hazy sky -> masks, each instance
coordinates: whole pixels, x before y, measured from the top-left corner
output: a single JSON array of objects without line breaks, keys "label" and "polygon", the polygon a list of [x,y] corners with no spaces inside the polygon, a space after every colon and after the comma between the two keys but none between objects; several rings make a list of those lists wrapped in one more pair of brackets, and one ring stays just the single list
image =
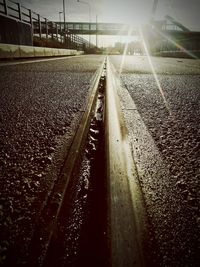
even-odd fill
[{"label": "hazy sky", "polygon": [[[132,23],[135,25],[140,24],[144,24],[150,17],[154,0],[82,0],[85,2],[89,3],[91,7],[91,17],[92,21],[96,21],[96,15],[98,15],[98,22],[109,22]],[[170,15],[187,27],[192,30],[200,30],[200,0],[159,0],[155,17],[157,19],[163,19],[166,14]],[[16,2],[21,2],[25,6],[32,9],[34,11],[51,20],[59,21],[59,11],[63,11],[63,0],[16,0]],[[77,0],[65,0],[66,6],[66,21],[89,21],[89,9],[88,5],[82,3],[78,3]]]},{"label": "hazy sky", "polygon": [[[90,3],[91,9],[92,20],[95,21],[96,13],[98,16],[98,20],[102,22],[125,22],[142,23],[146,21],[150,16],[153,4],[153,0],[86,0],[84,1]],[[200,0],[159,0],[156,13],[156,18],[161,19],[167,14],[171,15],[186,26],[192,29],[200,29]],[[33,9],[33,10],[50,19],[57,20],[59,19],[58,11],[62,11],[62,6],[63,0],[20,0],[19,2],[23,3],[23,5]],[[79,3],[75,0],[65,0],[66,4],[66,12],[67,20],[72,21],[88,21],[89,13],[88,6],[82,3]]]}]

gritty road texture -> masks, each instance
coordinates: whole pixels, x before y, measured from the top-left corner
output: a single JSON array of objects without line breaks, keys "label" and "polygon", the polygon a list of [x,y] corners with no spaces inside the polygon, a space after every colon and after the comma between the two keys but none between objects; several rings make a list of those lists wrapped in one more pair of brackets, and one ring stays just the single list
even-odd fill
[{"label": "gritty road texture", "polygon": [[4,265],[8,264],[9,258],[14,256],[17,250],[18,258],[16,262],[16,266],[22,266],[31,238],[35,224],[47,197],[50,192],[55,180],[57,179],[65,157],[86,105],[91,79],[103,60],[102,56],[83,56],[66,59],[9,66],[0,66],[0,230],[1,234],[0,243],[0,264]]},{"label": "gritty road texture", "polygon": [[[148,240],[152,259],[146,266],[180,267],[187,266],[199,266],[200,258],[200,164],[200,60],[159,58],[151,58],[165,98],[165,102],[158,87],[146,57],[137,57],[127,56],[124,61],[121,76],[122,89],[119,93],[124,111],[124,115],[130,135],[130,141],[133,151],[133,155],[138,171],[138,177],[144,197],[150,228],[153,238]],[[111,59],[116,69],[120,70],[122,57],[114,55]],[[130,103],[126,102],[129,97]]]}]

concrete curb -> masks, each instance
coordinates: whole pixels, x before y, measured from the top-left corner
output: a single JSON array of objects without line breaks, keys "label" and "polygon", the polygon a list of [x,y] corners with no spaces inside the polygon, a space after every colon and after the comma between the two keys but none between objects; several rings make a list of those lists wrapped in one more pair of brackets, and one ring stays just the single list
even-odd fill
[{"label": "concrete curb", "polygon": [[[106,101],[106,120],[105,125],[107,173],[109,193],[109,204],[108,202],[111,241],[110,239],[111,251],[111,255],[112,267],[119,267],[123,266],[130,267],[136,266],[137,267],[145,267],[141,245],[141,236],[138,218],[138,209],[143,207],[135,207],[135,202],[138,202],[138,198],[140,198],[139,189],[135,182],[137,178],[135,172],[133,160],[128,138],[128,133],[123,116],[119,98],[117,92],[118,85],[115,73],[111,63],[107,59],[107,72]],[[130,182],[135,186],[130,186]]]},{"label": "concrete curb", "polygon": [[27,46],[19,45],[5,44],[1,43],[0,46],[0,59],[25,58],[45,57],[64,56],[80,55],[84,53],[83,51],[80,51],[68,49],[49,48],[43,47],[39,47]]},{"label": "concrete curb", "polygon": [[181,58],[186,58],[199,59],[200,57],[200,51],[198,50],[191,50],[187,51],[187,53],[183,51],[165,51],[153,53],[154,56],[168,57]]}]

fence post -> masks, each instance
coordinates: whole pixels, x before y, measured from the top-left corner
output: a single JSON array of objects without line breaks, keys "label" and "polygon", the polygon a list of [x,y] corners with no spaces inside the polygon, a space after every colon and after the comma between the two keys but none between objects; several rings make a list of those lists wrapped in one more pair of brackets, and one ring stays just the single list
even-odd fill
[{"label": "fence post", "polygon": [[78,45],[78,40],[77,35],[73,36],[75,37],[75,47],[77,51]]},{"label": "fence post", "polygon": [[76,49],[76,35],[74,33],[74,49]]},{"label": "fence post", "polygon": [[54,36],[53,27],[53,22],[51,22],[51,28],[52,34],[51,32],[52,38],[53,40]]},{"label": "fence post", "polygon": [[32,17],[32,13],[31,9],[28,9],[29,13],[30,25],[31,25],[32,39],[32,43],[33,45],[34,31],[34,27]]},{"label": "fence post", "polygon": [[73,47],[73,35],[74,34],[70,33],[69,38],[70,43],[69,44],[69,48],[72,49]]},{"label": "fence post", "polygon": [[38,21],[39,35],[40,39],[42,39],[41,25],[40,15],[38,14],[37,13],[38,17]]},{"label": "fence post", "polygon": [[76,49],[76,35],[74,34],[73,39],[74,43],[73,41],[73,48]]},{"label": "fence post", "polygon": [[46,39],[48,39],[48,23],[46,18],[45,17],[45,21],[46,35]]},{"label": "fence post", "polygon": [[31,8],[30,10],[29,8],[29,13],[30,23],[33,28],[32,14]]},{"label": "fence post", "polygon": [[74,34],[72,32],[71,36],[72,44],[72,50],[74,47]]},{"label": "fence post", "polygon": [[19,19],[21,22],[22,18],[21,7],[20,3],[17,3],[18,9]]},{"label": "fence post", "polygon": [[56,37],[57,41],[59,41],[58,36],[58,24],[56,22]]},{"label": "fence post", "polygon": [[67,29],[67,34],[66,43],[66,47],[69,48],[70,48],[71,43],[71,39],[70,34]]},{"label": "fence post", "polygon": [[8,15],[7,0],[3,0],[4,9],[5,15]]},{"label": "fence post", "polygon": [[81,37],[77,36],[77,50],[81,50],[79,49],[80,45],[80,38]]}]

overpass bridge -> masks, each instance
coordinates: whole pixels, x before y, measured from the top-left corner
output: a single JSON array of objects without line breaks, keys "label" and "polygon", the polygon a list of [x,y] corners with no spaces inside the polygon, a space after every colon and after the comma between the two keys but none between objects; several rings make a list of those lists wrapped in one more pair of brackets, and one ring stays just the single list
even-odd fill
[{"label": "overpass bridge", "polygon": [[[53,42],[57,41],[59,46],[81,50],[85,50],[96,47],[95,45],[88,42],[82,35],[94,35],[98,36],[105,35],[119,35],[123,36],[132,35],[139,36],[139,31],[136,27],[129,25],[117,23],[87,22],[65,22],[57,22],[51,21],[45,18],[31,10],[11,0],[0,0],[0,20],[1,26],[0,33],[0,39],[2,43],[9,43],[25,45],[33,45],[33,40],[37,40],[38,43],[44,41],[44,40]],[[150,50],[157,53],[164,50],[180,50],[180,46],[187,50],[196,50],[200,51],[200,32],[191,31],[183,25],[170,16],[166,16],[164,20],[160,21],[156,21],[152,19],[149,25],[143,26],[143,30],[149,44]]]},{"label": "overpass bridge", "polygon": [[[149,45],[149,48],[152,53],[159,53],[165,51],[178,51],[183,52],[184,50],[193,51],[196,53],[196,51],[200,51],[200,32],[195,31],[191,31],[186,27],[176,20],[170,16],[166,14],[165,20],[157,21],[151,21],[151,23],[142,27],[143,32]],[[66,22],[66,28],[69,33],[77,35],[94,35],[98,36],[105,35],[134,36],[140,36],[139,29],[131,25],[116,23],[99,23],[77,22]],[[60,22],[55,22],[59,24],[60,29],[64,29],[64,23]]]},{"label": "overpass bridge", "polygon": [[[99,35],[127,35],[129,34],[134,35],[138,35],[138,29],[135,27],[130,26],[132,25],[117,23],[98,23],[90,22],[92,23],[86,22],[66,22],[66,27],[71,33],[76,34],[87,35],[89,34],[94,35],[98,34]],[[55,23],[59,24],[61,29],[64,29],[64,23],[62,22],[57,22]],[[130,32],[131,29],[131,34]]]}]

